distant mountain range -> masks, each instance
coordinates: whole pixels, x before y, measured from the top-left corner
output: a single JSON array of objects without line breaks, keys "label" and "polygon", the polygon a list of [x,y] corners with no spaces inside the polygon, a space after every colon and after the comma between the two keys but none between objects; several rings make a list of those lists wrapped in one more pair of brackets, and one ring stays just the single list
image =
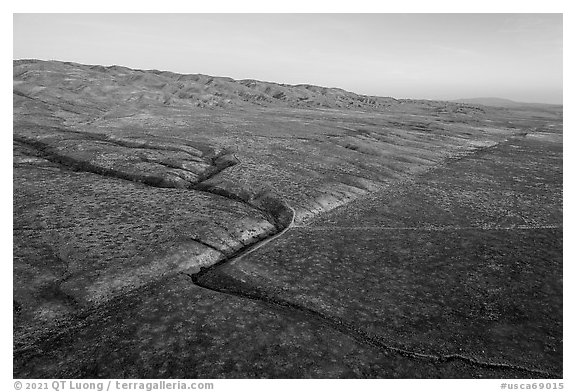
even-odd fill
[{"label": "distant mountain range", "polygon": [[201,107],[226,107],[250,105],[267,106],[285,106],[292,107],[379,110],[398,103],[395,98],[360,95],[337,88],[329,88],[304,84],[290,85],[247,79],[242,80],[198,74],[179,74],[167,71],[132,69],[120,66],[87,65],[69,62],[30,60],[14,60],[13,65],[16,94],[34,97],[39,91],[39,86],[59,88],[62,94],[72,92],[87,99],[91,99],[113,95],[117,99],[137,105],[147,105],[152,104],[175,105],[183,104]]},{"label": "distant mountain range", "polygon": [[[372,96],[358,94],[338,88],[331,88],[304,84],[292,85],[248,79],[237,80],[227,77],[219,77],[200,74],[179,74],[167,71],[130,69],[122,66],[87,65],[70,62],[23,59],[13,61],[14,100],[27,99],[74,113],[80,106],[83,112],[90,111],[96,113],[130,112],[131,108],[185,106],[202,108],[275,107],[372,111],[379,112],[402,106],[406,110],[445,113],[463,114],[484,113],[484,108],[464,103]],[[122,108],[118,107],[112,102],[123,102]]]},{"label": "distant mountain range", "polygon": [[560,105],[549,104],[541,103],[530,103],[513,101],[513,100],[495,97],[479,97],[477,98],[472,98],[452,100],[451,102],[463,103],[475,105],[480,105],[497,107],[512,108],[524,107],[545,106],[562,106]]}]

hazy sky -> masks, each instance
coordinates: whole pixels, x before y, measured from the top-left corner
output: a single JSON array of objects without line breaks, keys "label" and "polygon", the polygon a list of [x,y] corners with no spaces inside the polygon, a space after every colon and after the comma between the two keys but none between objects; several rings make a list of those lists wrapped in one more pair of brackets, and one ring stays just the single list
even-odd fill
[{"label": "hazy sky", "polygon": [[562,14],[14,14],[14,58],[52,59],[90,64],[123,65],[131,68],[168,70],[181,73],[201,73],[238,79],[247,78],[293,84],[303,83],[342,88],[359,93],[404,98],[448,99],[476,97],[500,97],[529,102],[562,103]]}]

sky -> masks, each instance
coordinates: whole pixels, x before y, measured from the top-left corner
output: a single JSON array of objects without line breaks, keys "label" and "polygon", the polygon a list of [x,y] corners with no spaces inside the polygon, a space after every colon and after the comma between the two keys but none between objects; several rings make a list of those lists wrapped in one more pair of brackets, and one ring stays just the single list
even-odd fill
[{"label": "sky", "polygon": [[499,97],[525,102],[562,103],[563,82],[562,67],[563,51],[562,14],[14,14],[13,58],[18,59],[29,58],[78,62],[83,64],[120,65],[140,69],[157,69],[190,74],[194,73],[295,84],[305,83],[329,87],[337,87],[363,94],[401,98],[450,99],[482,97]]}]

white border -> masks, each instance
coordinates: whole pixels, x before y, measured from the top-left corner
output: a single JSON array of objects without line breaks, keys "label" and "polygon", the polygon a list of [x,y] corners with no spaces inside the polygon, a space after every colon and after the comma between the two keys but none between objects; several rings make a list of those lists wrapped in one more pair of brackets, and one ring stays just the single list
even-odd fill
[{"label": "white border", "polygon": [[[142,12],[146,13],[189,12],[225,12],[229,13],[272,12],[309,12],[320,13],[331,12],[346,13],[377,12],[394,13],[413,12],[426,13],[457,12],[476,13],[480,12],[515,13],[564,13],[564,81],[564,112],[565,152],[569,152],[574,145],[574,117],[571,110],[573,105],[573,76],[569,70],[575,69],[573,58],[575,20],[567,1],[550,0],[544,1],[508,1],[486,0],[471,3],[460,0],[406,1],[389,3],[358,0],[334,1],[324,3],[307,0],[293,0],[281,3],[261,0],[194,1],[157,1],[153,2],[106,0],[96,2],[28,0],[2,4],[3,55],[7,57],[2,62],[2,98],[3,108],[1,141],[2,151],[0,164],[2,176],[1,245],[3,259],[2,310],[5,318],[2,328],[1,350],[2,354],[0,388],[7,391],[12,390],[12,289],[12,229],[12,169],[11,157],[12,101],[12,82],[7,77],[12,74],[12,13],[99,12]],[[218,391],[245,389],[268,391],[272,388],[278,392],[297,389],[316,390],[327,388],[339,390],[357,388],[370,391],[417,389],[431,391],[494,391],[500,389],[500,380],[337,380],[214,380]],[[564,245],[564,296],[565,300],[564,313],[565,348],[564,355],[564,388],[570,391],[572,375],[570,371],[574,366],[573,312],[569,298],[574,298],[573,279],[573,236],[574,210],[572,206],[574,183],[573,178],[574,159],[571,154],[564,154]]]}]

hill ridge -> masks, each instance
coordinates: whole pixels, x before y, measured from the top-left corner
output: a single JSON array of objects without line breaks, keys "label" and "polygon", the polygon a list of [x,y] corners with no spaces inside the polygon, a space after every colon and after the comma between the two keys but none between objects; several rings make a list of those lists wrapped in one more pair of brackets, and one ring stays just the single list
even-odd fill
[{"label": "hill ridge", "polygon": [[102,74],[109,75],[112,86],[106,84],[103,88],[113,93],[130,83],[147,92],[140,97],[142,101],[159,101],[166,105],[175,104],[191,105],[201,107],[226,107],[253,104],[260,106],[274,106],[314,108],[352,109],[378,111],[410,100],[401,100],[391,97],[360,94],[337,87],[327,87],[304,83],[296,84],[262,81],[253,78],[239,79],[223,76],[212,76],[199,73],[185,74],[169,71],[135,69],[118,65],[102,66],[55,60],[17,59],[13,61],[14,79],[18,79],[18,89],[15,85],[15,91],[25,92],[21,88],[26,78],[26,73],[39,67],[44,71],[50,71],[53,79],[58,72],[62,74],[60,78],[56,77],[57,81],[65,80],[73,89],[96,88],[85,84],[93,80],[100,84],[104,82]]}]

